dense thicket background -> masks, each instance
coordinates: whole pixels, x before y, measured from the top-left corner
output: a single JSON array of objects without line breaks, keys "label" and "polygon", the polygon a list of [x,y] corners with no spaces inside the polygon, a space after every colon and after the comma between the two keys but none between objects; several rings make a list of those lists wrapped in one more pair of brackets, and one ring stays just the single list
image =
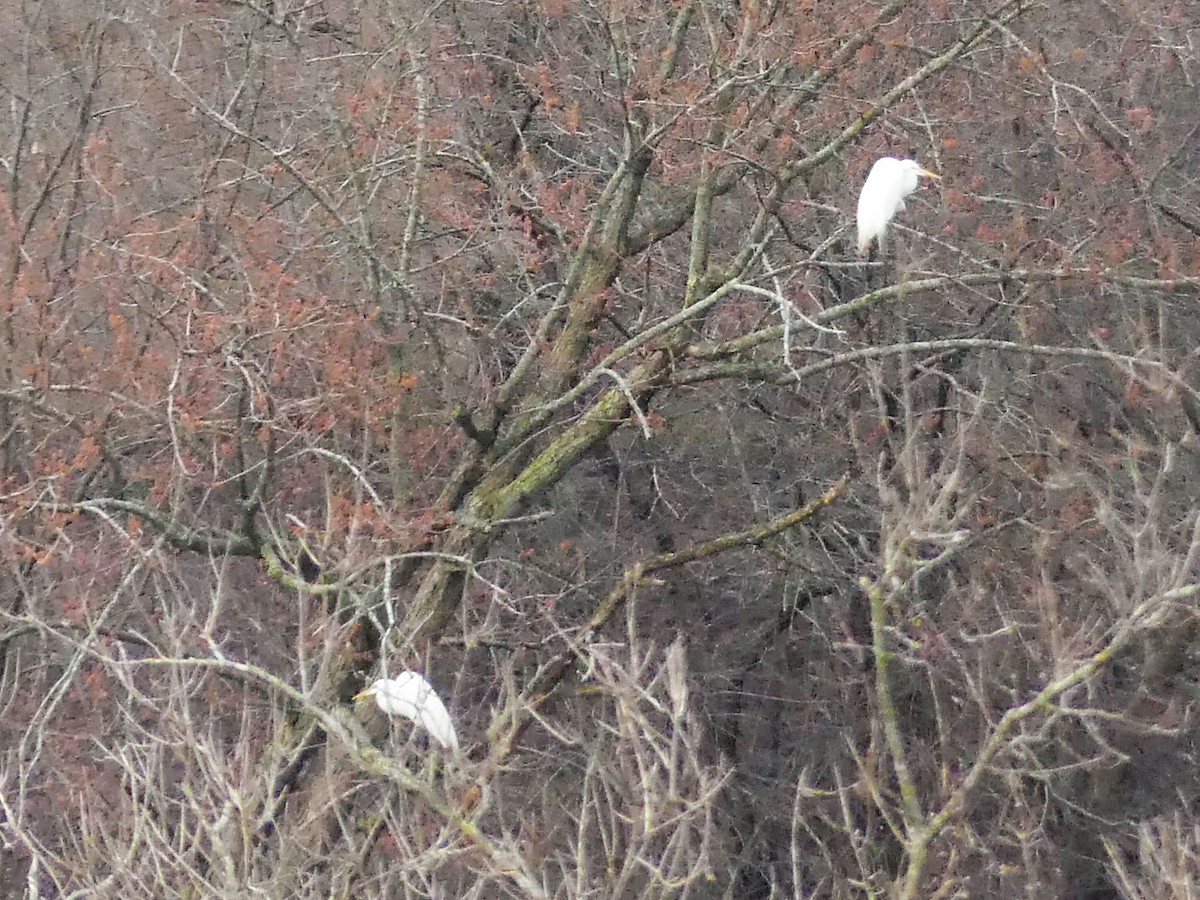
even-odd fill
[{"label": "dense thicket background", "polygon": [[[329,0],[3,0],[0,88],[0,896],[579,898],[1192,897],[1200,888],[1195,641],[1200,580],[1200,184],[1200,4],[1194,0],[666,0]],[[877,265],[854,258],[852,212],[866,170],[886,153],[919,158],[945,181],[912,197]],[[372,678],[407,667],[425,671],[455,714],[465,753],[445,760],[422,734],[349,699]]]}]

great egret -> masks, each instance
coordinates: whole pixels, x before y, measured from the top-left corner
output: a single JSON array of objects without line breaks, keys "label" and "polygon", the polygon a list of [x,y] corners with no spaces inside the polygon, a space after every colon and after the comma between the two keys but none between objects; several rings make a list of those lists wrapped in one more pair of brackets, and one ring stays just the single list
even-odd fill
[{"label": "great egret", "polygon": [[441,746],[456,752],[459,746],[457,735],[447,708],[430,683],[419,672],[405,671],[392,679],[378,679],[371,686],[354,697],[354,701],[373,696],[381,710],[387,715],[400,715],[424,727]]},{"label": "great egret", "polygon": [[865,182],[860,195],[857,212],[858,250],[860,255],[865,255],[872,242],[878,240],[881,246],[887,226],[896,213],[905,209],[905,198],[918,188],[922,175],[940,181],[940,176],[920,166],[916,161],[891,157],[883,157],[874,164]]}]

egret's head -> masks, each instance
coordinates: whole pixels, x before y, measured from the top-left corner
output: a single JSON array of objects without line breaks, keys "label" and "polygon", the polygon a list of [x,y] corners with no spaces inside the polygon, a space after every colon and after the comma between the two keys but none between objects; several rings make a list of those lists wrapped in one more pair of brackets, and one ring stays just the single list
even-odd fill
[{"label": "egret's head", "polygon": [[376,697],[380,690],[383,683],[383,678],[375,681],[372,685],[355,695],[352,699],[356,702],[360,700],[369,698]]},{"label": "egret's head", "polygon": [[902,160],[893,160],[889,168],[884,170],[884,178],[880,186],[880,191],[890,197],[898,199],[897,208],[903,209],[903,199],[920,187],[922,177],[928,177],[940,181],[940,176],[924,168],[916,160],[904,159]]},{"label": "egret's head", "polygon": [[941,181],[941,176],[933,172],[922,167],[919,163],[914,160],[905,159],[901,161],[901,165],[904,169],[913,174],[918,178],[925,177]]}]

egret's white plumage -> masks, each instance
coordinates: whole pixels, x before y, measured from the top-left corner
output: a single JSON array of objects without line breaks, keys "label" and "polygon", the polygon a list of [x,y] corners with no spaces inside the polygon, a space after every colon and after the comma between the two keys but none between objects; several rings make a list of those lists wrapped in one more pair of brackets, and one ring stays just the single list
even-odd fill
[{"label": "egret's white plumage", "polygon": [[883,157],[874,164],[864,184],[859,198],[857,214],[858,240],[858,250],[860,254],[865,254],[873,241],[879,240],[881,246],[887,226],[896,213],[905,209],[904,199],[918,188],[922,175],[940,181],[940,176],[923,168],[913,160]]},{"label": "egret's white plumage", "polygon": [[459,746],[456,732],[447,708],[430,683],[419,673],[405,670],[394,678],[377,680],[367,689],[356,695],[355,700],[373,696],[381,710],[388,715],[401,715],[424,727],[442,747],[457,752]]}]

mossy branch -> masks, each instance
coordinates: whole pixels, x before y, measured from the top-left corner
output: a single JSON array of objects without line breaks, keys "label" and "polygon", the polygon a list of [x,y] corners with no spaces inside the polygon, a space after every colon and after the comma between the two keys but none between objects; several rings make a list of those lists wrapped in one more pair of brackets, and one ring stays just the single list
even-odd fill
[{"label": "mossy branch", "polygon": [[576,657],[573,647],[588,643],[625,603],[639,585],[662,583],[650,577],[655,573],[678,567],[735,549],[754,546],[810,520],[819,512],[842,497],[850,483],[851,473],[845,473],[821,495],[802,507],[770,521],[739,532],[729,533],[678,551],[655,555],[631,565],[597,606],[585,625],[573,637],[573,645],[543,666],[523,692],[513,711],[496,719],[488,730],[487,739],[491,749],[489,762],[497,767],[507,758],[520,735],[531,719],[533,710],[544,701],[568,673]]}]

